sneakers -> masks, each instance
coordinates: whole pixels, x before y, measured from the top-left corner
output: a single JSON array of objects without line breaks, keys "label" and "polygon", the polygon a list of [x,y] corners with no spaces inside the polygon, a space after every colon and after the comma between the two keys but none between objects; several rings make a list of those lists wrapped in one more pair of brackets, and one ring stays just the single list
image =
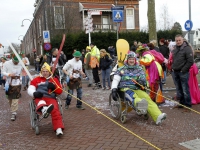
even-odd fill
[{"label": "sneakers", "polygon": [[102,90],[105,90],[107,88],[103,87]]},{"label": "sneakers", "polygon": [[16,119],[16,113],[12,113],[11,117],[11,121],[15,121]]},{"label": "sneakers", "polygon": [[75,107],[81,110],[85,110],[85,109],[81,104],[80,106],[77,106]]},{"label": "sneakers", "polygon": [[156,121],[156,125],[160,125],[161,124],[163,120],[165,120],[167,115],[165,114],[167,113],[163,113],[159,115]]},{"label": "sneakers", "polygon": [[137,102],[135,107],[137,115],[138,114],[139,115],[143,115],[147,114],[148,104],[148,102],[144,99],[140,100],[142,101]]},{"label": "sneakers", "polygon": [[59,127],[56,131],[56,136],[60,136],[63,135],[62,129],[60,128]]},{"label": "sneakers", "polygon": [[54,106],[55,105],[51,104],[48,106],[44,106],[42,109],[42,113],[44,118],[47,118],[51,112],[53,110]]}]

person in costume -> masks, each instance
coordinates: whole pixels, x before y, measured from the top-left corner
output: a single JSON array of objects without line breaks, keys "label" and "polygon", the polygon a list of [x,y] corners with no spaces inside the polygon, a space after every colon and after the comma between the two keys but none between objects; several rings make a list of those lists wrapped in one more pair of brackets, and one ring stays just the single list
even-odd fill
[{"label": "person in costume", "polygon": [[[23,90],[26,91],[28,87],[29,78],[25,70],[23,68],[22,70],[22,80]],[[26,56],[25,58],[25,53],[23,52],[21,53],[22,59],[22,60],[27,69],[28,69],[28,67],[30,64],[29,60]]]},{"label": "person in costume", "polygon": [[[127,62],[125,62],[125,65],[119,68],[118,69],[115,73],[111,88],[112,90],[112,96],[113,100],[117,100],[117,90],[124,91],[126,100],[130,101],[135,108],[137,112],[141,109],[137,106],[142,106],[143,108],[143,112],[144,116],[147,112],[150,115],[157,125],[161,124],[164,119],[166,119],[166,114],[161,112],[157,105],[152,101],[148,94],[144,91],[142,87],[146,86],[146,78],[145,73],[142,67],[136,63],[136,54],[133,52],[129,52],[127,55]],[[144,111],[144,107],[145,109],[146,107],[146,111]]]},{"label": "person in costume", "polygon": [[43,117],[46,118],[51,114],[52,122],[53,126],[53,130],[56,131],[56,135],[58,136],[63,135],[64,126],[58,104],[56,97],[57,93],[58,95],[62,93],[62,89],[60,84],[57,78],[53,77],[52,76],[51,70],[49,65],[45,62],[41,68],[41,70],[40,75],[35,78],[30,82],[30,86],[28,87],[28,91],[27,91],[30,96],[33,97],[36,105],[36,110],[40,115],[42,112]]},{"label": "person in costume", "polygon": [[19,63],[19,62],[18,58],[14,55],[12,55],[12,59],[8,61],[5,62],[3,66],[2,74],[5,76],[6,76],[5,91],[6,94],[9,102],[11,114],[11,120],[14,121],[16,120],[16,118],[18,107],[18,103],[20,95],[21,87],[21,83],[20,76],[22,68],[22,67]]},{"label": "person in costume", "polygon": [[85,75],[82,69],[82,60],[81,62],[80,57],[83,55],[79,52],[81,51],[75,51],[73,54],[74,58],[73,58],[66,63],[63,68],[63,72],[68,76],[69,76],[68,89],[68,94],[66,100],[65,108],[68,109],[69,109],[69,105],[70,105],[73,93],[73,90],[76,89],[77,93],[77,102],[76,107],[79,109],[83,110],[86,109],[82,106],[82,102],[80,101],[82,98],[82,88],[81,75],[84,79]]},{"label": "person in costume", "polygon": [[[145,67],[146,75],[147,78],[146,78],[148,82],[148,86],[150,87],[150,96],[153,101],[159,104],[164,102],[164,99],[162,98],[162,94],[159,89],[161,80],[162,77],[163,79],[163,71],[161,66],[160,63],[157,62],[152,52],[154,50],[149,51],[146,47],[142,46],[139,46],[136,52],[140,54],[140,58],[139,63]],[[159,90],[159,93],[158,98],[156,97]],[[162,92],[162,87],[161,90]]]}]

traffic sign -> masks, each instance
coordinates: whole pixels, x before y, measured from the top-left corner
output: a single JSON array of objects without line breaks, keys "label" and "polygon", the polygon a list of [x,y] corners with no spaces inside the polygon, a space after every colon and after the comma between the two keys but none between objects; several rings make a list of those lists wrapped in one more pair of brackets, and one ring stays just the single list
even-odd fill
[{"label": "traffic sign", "polygon": [[52,47],[50,43],[44,43],[43,47],[45,51],[46,50],[48,51],[51,50]]},{"label": "traffic sign", "polygon": [[112,13],[112,17],[114,22],[122,22],[123,20],[123,10],[113,10]]},{"label": "traffic sign", "polygon": [[189,31],[191,30],[193,26],[193,22],[191,20],[187,20],[185,23],[185,25],[184,25],[186,30]]},{"label": "traffic sign", "polygon": [[43,31],[43,39],[50,39],[50,36],[49,31]]}]

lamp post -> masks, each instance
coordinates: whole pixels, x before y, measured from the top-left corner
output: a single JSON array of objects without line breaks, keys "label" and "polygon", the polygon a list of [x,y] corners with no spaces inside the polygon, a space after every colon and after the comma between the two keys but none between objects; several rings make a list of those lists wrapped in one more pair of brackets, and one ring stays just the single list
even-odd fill
[{"label": "lamp post", "polygon": [[21,35],[18,37],[18,40],[20,40],[19,37],[24,36],[22,35]]},{"label": "lamp post", "polygon": [[[29,19],[24,19],[23,21],[22,19],[22,23],[21,27],[24,27],[23,22],[26,20],[31,21],[29,22],[33,22]],[[32,30],[32,34],[34,37],[33,33],[33,27]],[[34,38],[33,39],[33,46],[34,44]],[[25,51],[25,53],[26,53],[26,52]]]},{"label": "lamp post", "polygon": [[28,20],[31,22],[31,20],[29,19],[24,19],[22,22],[21,28],[22,27],[24,27],[23,22],[23,21]]},{"label": "lamp post", "polygon": [[[189,0],[189,20],[191,20],[191,0]],[[188,42],[192,45],[194,44],[192,43],[191,42],[191,37],[190,33],[191,35],[191,30],[189,30],[188,35]]]}]

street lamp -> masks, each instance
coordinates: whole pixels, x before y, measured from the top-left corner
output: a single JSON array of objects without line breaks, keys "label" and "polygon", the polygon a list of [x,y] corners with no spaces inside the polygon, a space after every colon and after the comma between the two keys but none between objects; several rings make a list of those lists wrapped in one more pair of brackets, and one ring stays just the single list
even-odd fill
[{"label": "street lamp", "polygon": [[18,40],[20,40],[19,37],[24,36],[22,35],[21,35],[18,37]]},{"label": "street lamp", "polygon": [[31,22],[31,20],[29,19],[24,19],[22,22],[21,28],[22,27],[24,27],[23,22],[23,21],[28,20]]}]

